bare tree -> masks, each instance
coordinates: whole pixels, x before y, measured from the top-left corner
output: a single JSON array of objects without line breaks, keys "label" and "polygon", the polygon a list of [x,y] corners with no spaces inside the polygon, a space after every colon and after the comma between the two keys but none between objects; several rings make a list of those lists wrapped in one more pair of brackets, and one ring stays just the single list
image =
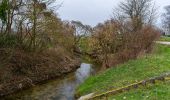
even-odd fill
[{"label": "bare tree", "polygon": [[51,5],[57,0],[3,0],[2,4],[0,4],[0,17],[2,26],[1,27],[1,33],[3,32],[8,34],[9,35],[14,35],[15,33],[15,37],[18,37],[18,40],[16,40],[22,44],[23,42],[26,43],[28,48],[34,50],[35,50],[36,46],[39,45],[40,37],[43,37],[39,35],[44,35],[42,31],[44,26],[39,24],[45,23],[46,17],[52,17],[49,15],[53,13],[53,11],[50,5]]},{"label": "bare tree", "polygon": [[71,22],[75,30],[74,35],[75,46],[77,46],[82,37],[84,37],[88,35],[92,32],[92,30],[91,26],[87,25],[83,25],[80,21],[73,21]]},{"label": "bare tree", "polygon": [[156,13],[156,9],[154,4],[153,1],[154,0],[126,0],[122,2],[121,2],[118,8],[117,7],[118,14],[115,14],[116,12],[113,13],[118,16],[115,16],[120,18],[118,19],[124,19],[122,20],[130,21],[132,24],[132,30],[135,31],[141,29],[144,24],[152,24]]},{"label": "bare tree", "polygon": [[39,27],[42,26],[37,23],[40,23],[48,14],[52,14],[49,12],[53,12],[49,10],[47,6],[48,6],[54,2],[56,1],[54,0],[24,0],[24,5],[23,3],[25,10],[26,11],[22,14],[23,15],[21,16],[26,15],[26,22],[29,23],[29,27],[31,27],[31,34],[29,34],[30,38],[29,48],[32,48],[32,50],[35,50],[36,46],[40,44],[38,43],[37,43],[39,39],[36,38],[38,37],[40,32],[37,31],[40,31],[36,28],[42,29]]}]

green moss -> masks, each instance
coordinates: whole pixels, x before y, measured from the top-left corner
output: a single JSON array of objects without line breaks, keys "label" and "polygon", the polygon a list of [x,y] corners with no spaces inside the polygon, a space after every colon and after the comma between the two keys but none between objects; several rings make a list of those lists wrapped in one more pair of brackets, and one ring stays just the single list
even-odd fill
[{"label": "green moss", "polygon": [[87,79],[84,83],[79,86],[77,90],[77,94],[82,95],[93,92],[102,92],[108,90],[112,88],[112,89],[116,88],[115,89],[123,86],[128,85],[137,81],[143,80],[151,77],[158,76],[164,73],[166,73],[170,71],[170,49],[168,46],[158,45],[157,45],[153,54],[147,55],[143,57],[136,60],[132,60],[127,62],[128,63],[121,64],[115,67],[111,68],[104,72],[99,74],[100,75],[93,76]]}]

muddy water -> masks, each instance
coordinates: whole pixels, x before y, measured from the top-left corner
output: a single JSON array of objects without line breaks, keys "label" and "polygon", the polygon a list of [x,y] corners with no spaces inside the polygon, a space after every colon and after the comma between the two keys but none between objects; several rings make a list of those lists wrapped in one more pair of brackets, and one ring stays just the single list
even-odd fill
[{"label": "muddy water", "polygon": [[19,93],[9,97],[9,100],[75,100],[74,96],[75,90],[77,86],[84,82],[84,80],[90,76],[91,75],[95,73],[93,66],[90,64],[84,63],[83,62],[78,70],[77,68],[77,71],[68,75],[64,77],[50,82],[42,85],[35,86],[34,88],[27,90],[23,91]]}]

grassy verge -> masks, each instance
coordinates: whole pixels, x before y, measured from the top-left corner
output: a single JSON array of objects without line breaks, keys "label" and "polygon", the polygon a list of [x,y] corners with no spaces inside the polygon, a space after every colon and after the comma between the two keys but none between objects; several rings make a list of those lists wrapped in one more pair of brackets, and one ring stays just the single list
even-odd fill
[{"label": "grassy verge", "polygon": [[161,36],[160,40],[158,41],[163,41],[170,42],[170,37],[166,36]]},{"label": "grassy verge", "polygon": [[170,81],[168,82],[163,83],[163,82],[155,84],[156,85],[151,85],[144,88],[145,87],[140,88],[136,90],[134,90],[127,92],[117,95],[114,96],[109,98],[109,100],[124,100],[122,99],[131,100],[170,100]]},{"label": "grassy verge", "polygon": [[170,47],[162,45],[157,45],[153,54],[147,55],[143,57],[136,60],[132,60],[126,63],[118,65],[118,66],[111,68],[104,72],[99,74],[100,75],[93,76],[87,79],[83,84],[78,87],[77,91],[77,95],[84,95],[93,92],[99,92],[99,93],[110,89],[114,89],[139,81],[152,77],[162,75],[160,74],[166,73],[170,71]]}]

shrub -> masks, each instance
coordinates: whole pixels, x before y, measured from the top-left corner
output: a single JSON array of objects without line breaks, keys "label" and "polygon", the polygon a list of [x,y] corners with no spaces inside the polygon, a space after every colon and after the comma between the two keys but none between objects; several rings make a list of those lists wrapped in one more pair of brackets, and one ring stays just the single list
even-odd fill
[{"label": "shrub", "polygon": [[115,21],[111,20],[110,20],[102,24],[101,24],[96,27],[94,32],[91,38],[90,44],[93,49],[92,51],[95,51],[95,55],[97,55],[97,59],[104,64],[102,65],[106,67],[107,67],[127,61],[130,59],[136,59],[140,54],[147,53],[151,52],[154,41],[159,37],[159,33],[154,27],[147,25],[137,31],[133,31],[129,30],[132,28],[127,28],[127,27],[120,24]]}]

